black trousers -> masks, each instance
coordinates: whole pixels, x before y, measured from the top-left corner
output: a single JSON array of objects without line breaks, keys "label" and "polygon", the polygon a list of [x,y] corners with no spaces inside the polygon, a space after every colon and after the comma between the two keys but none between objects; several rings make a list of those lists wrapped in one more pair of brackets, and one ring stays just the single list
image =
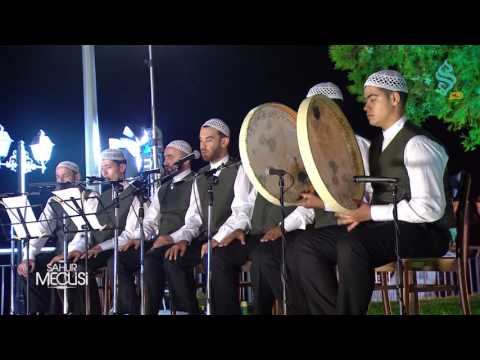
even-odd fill
[{"label": "black trousers", "polygon": [[[388,222],[369,222],[361,224],[351,232],[347,232],[345,226],[331,226],[319,229],[306,231],[298,237],[295,243],[296,262],[294,265],[298,274],[301,286],[305,294],[309,312],[313,314],[366,314],[374,287],[374,268],[395,260],[395,248],[393,222]],[[404,222],[399,222],[400,234],[400,257],[419,257],[442,256],[448,251],[449,235],[447,231],[435,230],[425,224],[416,224]],[[338,269],[338,283],[337,277],[335,265]]]},{"label": "black trousers", "polygon": [[[60,300],[60,295],[56,289],[52,288],[48,288],[47,284],[38,283],[36,282],[37,272],[43,281],[47,273],[47,265],[57,253],[51,252],[53,253],[40,253],[35,258],[35,268],[33,272],[29,274],[29,310],[30,314],[61,314],[62,310]],[[21,279],[22,289],[26,300],[27,293],[26,288],[26,278],[22,276]],[[72,295],[70,291],[68,295]]]},{"label": "black trousers", "polygon": [[[213,249],[211,262],[212,272],[212,312],[217,315],[240,315],[241,312],[240,307],[238,287],[239,287],[239,275],[241,270],[241,266],[250,258],[250,256],[259,245],[260,236],[246,236],[245,245],[242,245],[240,241],[236,240],[226,247],[217,247]],[[259,287],[261,286],[258,277],[255,281],[252,273],[252,283],[257,283]],[[205,255],[204,261],[206,265],[207,258]],[[272,301],[270,304],[270,315],[271,313]]]},{"label": "black trousers", "polygon": [[[107,266],[109,273],[113,274],[113,249],[101,252],[95,257],[90,258],[87,265],[89,294],[90,312],[91,315],[101,315],[101,308],[98,287],[95,276],[95,272],[100,268]],[[72,291],[75,295],[72,302],[72,312],[75,314],[84,315],[86,312],[86,291],[84,286],[79,286]],[[85,272],[85,260],[83,259],[77,261],[77,271]]]},{"label": "black trousers", "polygon": [[147,297],[146,298],[146,313],[154,315],[158,314],[162,302],[165,285],[167,281],[171,294],[173,303],[176,310],[183,311],[192,314],[199,314],[199,308],[196,296],[196,291],[194,275],[194,267],[200,263],[200,252],[202,241],[199,239],[194,239],[188,247],[184,255],[179,257],[175,260],[169,260],[164,258],[166,252],[172,245],[163,246],[159,248],[153,249],[146,254],[145,259],[145,285]]},{"label": "black trousers", "polygon": [[[281,303],[283,299],[283,288],[281,278],[281,267],[282,247],[281,238],[274,241],[260,242],[253,249],[250,254],[250,258],[252,262],[251,274],[252,278],[252,284],[254,295],[254,313],[260,315],[271,315],[273,303],[275,299]],[[294,256],[293,251],[294,247],[293,244],[296,238],[302,231],[298,230],[286,234],[287,292],[287,313],[301,313],[299,309],[301,303],[298,298],[300,293],[296,286],[295,281],[289,268],[288,269],[289,258],[293,260]],[[261,236],[257,236],[257,241],[259,240]]]},{"label": "black trousers", "polygon": [[[135,274],[140,270],[140,247],[136,251],[133,247],[124,252],[119,252],[118,261],[118,298],[117,309],[120,314],[140,314],[140,296],[135,285]],[[145,262],[148,255],[148,250],[150,250],[154,242],[145,242]],[[111,278],[113,279],[113,267],[108,269],[111,270]],[[148,293],[146,290],[146,305],[148,302]],[[145,278],[147,277],[146,266],[144,266]]]}]

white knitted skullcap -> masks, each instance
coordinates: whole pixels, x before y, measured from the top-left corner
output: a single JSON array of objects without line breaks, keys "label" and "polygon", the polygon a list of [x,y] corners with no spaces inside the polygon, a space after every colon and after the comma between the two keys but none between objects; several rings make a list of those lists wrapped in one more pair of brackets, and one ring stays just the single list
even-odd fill
[{"label": "white knitted skullcap", "polygon": [[189,143],[185,141],[181,140],[173,140],[175,141],[171,141],[166,147],[171,147],[183,152],[186,154],[188,154],[192,153],[192,149]]},{"label": "white knitted skullcap", "polygon": [[312,87],[309,91],[307,95],[307,98],[320,94],[325,96],[331,99],[338,99],[343,101],[343,95],[340,89],[336,85],[331,82],[322,82]]},{"label": "white knitted skullcap", "polygon": [[406,82],[403,76],[399,72],[392,70],[381,70],[369,76],[363,87],[370,86],[387,89],[387,90],[408,93],[408,90]]},{"label": "white knitted skullcap", "polygon": [[228,137],[230,137],[230,130],[226,123],[220,119],[216,118],[212,118],[204,123],[201,127],[210,127],[214,128],[223,134]]},{"label": "white knitted skullcap", "polygon": [[69,161],[63,161],[59,163],[58,163],[56,167],[56,168],[60,167],[64,167],[74,172],[75,173],[80,173],[80,171],[79,167],[76,163]]},{"label": "white knitted skullcap", "polygon": [[102,151],[101,156],[102,160],[121,161],[126,161],[126,159],[122,151],[118,149],[104,149],[106,150]]}]

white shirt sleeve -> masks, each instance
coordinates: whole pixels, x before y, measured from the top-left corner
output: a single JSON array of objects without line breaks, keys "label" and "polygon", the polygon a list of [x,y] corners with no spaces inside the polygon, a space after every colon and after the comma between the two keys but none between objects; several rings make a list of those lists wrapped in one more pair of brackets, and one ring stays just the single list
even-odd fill
[{"label": "white shirt sleeve", "polygon": [[[410,201],[404,200],[400,201],[397,206],[398,210],[398,220],[413,223],[425,223],[437,221],[443,216],[446,205],[446,200],[443,179],[448,157],[443,147],[437,143],[424,136],[414,136],[407,144],[404,153],[404,161],[410,181],[411,198]],[[371,206],[371,217],[373,221],[386,221],[393,220],[393,204],[387,205],[375,205]]]},{"label": "white shirt sleeve", "polygon": [[175,243],[180,241],[185,240],[189,243],[195,238],[199,236],[201,227],[202,226],[201,205],[196,179],[195,179],[192,185],[192,187],[189,206],[186,213],[185,218],[185,224],[179,229],[171,234],[170,235]]},{"label": "white shirt sleeve", "polygon": [[295,210],[286,217],[284,225],[286,233],[296,230],[300,229],[305,230],[306,226],[314,223],[315,215],[314,209],[309,209],[301,206],[297,206]]},{"label": "white shirt sleeve", "polygon": [[[140,205],[140,202],[137,196],[135,196],[130,207],[126,222],[125,227],[118,237],[118,248],[124,245],[131,239],[135,239],[136,233],[139,237],[139,226],[138,217]],[[102,250],[103,251],[115,248],[114,247],[114,237],[99,244],[99,245]],[[144,202],[144,209],[146,209],[148,205]]]},{"label": "white shirt sleeve", "polygon": [[[145,214],[143,224],[144,233],[146,242],[152,239],[158,232],[159,225],[161,213],[160,201],[158,195],[160,187],[153,197],[153,200],[149,207],[145,210]],[[140,239],[140,231],[139,226],[136,230],[133,239]]]},{"label": "white shirt sleeve", "polygon": [[219,229],[217,233],[212,238],[218,242],[220,242],[230,233],[237,229],[241,229],[247,232],[250,228],[250,221],[253,205],[249,196],[251,192],[252,185],[245,173],[243,166],[239,166],[234,185],[234,198],[231,205],[231,215]]},{"label": "white shirt sleeve", "polygon": [[[369,167],[369,148],[371,144],[370,141],[358,135],[355,135],[361,154],[365,173],[365,176],[369,176],[370,172]],[[372,198],[373,190],[371,183],[366,183],[365,188],[365,193],[362,201],[369,204]]]}]

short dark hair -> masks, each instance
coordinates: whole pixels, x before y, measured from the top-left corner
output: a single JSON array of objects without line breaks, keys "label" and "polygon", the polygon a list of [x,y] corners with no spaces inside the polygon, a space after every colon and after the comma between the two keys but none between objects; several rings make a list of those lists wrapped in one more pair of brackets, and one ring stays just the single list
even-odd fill
[{"label": "short dark hair", "polygon": [[[399,95],[400,97],[400,102],[402,106],[403,109],[405,109],[407,100],[408,98],[408,94],[404,92],[396,91]],[[394,91],[382,88],[378,88],[388,96],[394,92],[396,92]]]},{"label": "short dark hair", "polygon": [[127,161],[126,159],[124,160],[111,160],[114,162],[118,165],[124,164],[127,165]]},{"label": "short dark hair", "polygon": [[224,134],[220,131],[217,129],[207,125],[201,127],[208,128],[212,128],[216,130],[220,137],[220,139],[227,137],[228,137],[228,136]]}]

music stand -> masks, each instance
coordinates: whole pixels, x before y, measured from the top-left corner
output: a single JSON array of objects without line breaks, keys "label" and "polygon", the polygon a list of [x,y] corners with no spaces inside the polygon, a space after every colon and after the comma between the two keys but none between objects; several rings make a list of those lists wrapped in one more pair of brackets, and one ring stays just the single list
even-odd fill
[{"label": "music stand", "polygon": [[[78,187],[61,190],[53,191],[55,201],[59,202],[67,216],[63,216],[64,223],[68,217],[69,217],[77,228],[77,232],[85,232],[85,272],[88,274],[88,249],[91,242],[91,234],[93,230],[100,230],[104,228],[99,222],[95,212],[91,213],[85,213],[84,202],[87,198],[83,197]],[[87,277],[85,291],[85,314],[90,315],[89,287],[88,282],[88,276]],[[66,234],[65,232],[64,243],[64,260],[65,268],[67,268],[68,260],[68,255],[66,239]],[[67,289],[65,289],[64,296],[64,300],[66,300]],[[89,197],[90,198],[98,198],[97,196]],[[64,312],[66,310],[64,302]]]},{"label": "music stand", "polygon": [[[21,196],[6,197],[0,200],[3,205],[4,205],[18,240],[25,240],[26,244],[27,269],[26,284],[26,310],[25,308],[26,315],[29,315],[30,309],[29,305],[30,291],[29,287],[30,275],[29,243],[31,239],[39,238],[42,234],[32,208],[26,195],[19,195]],[[15,271],[14,266],[11,268],[11,272]],[[13,289],[13,284],[11,284],[11,288]]]}]

